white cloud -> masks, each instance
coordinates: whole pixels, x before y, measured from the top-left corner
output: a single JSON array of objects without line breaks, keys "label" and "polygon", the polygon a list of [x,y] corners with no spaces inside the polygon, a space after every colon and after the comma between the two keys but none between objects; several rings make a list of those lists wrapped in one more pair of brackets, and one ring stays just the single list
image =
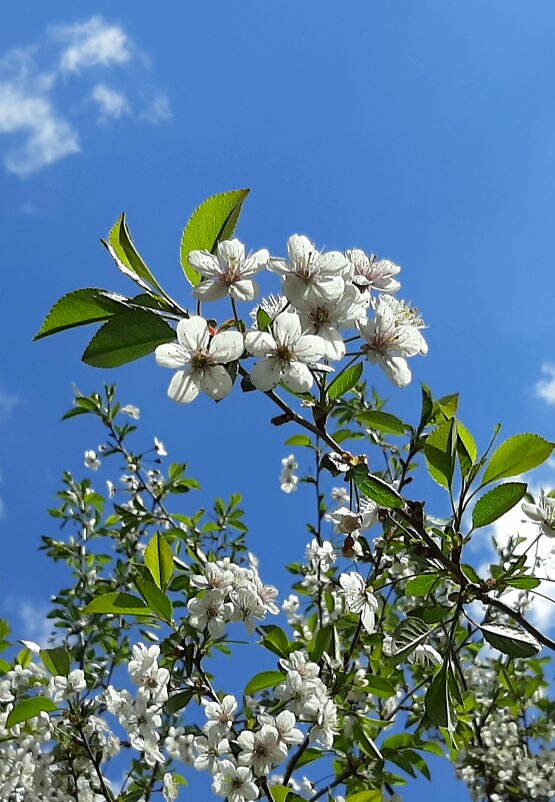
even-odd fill
[{"label": "white cloud", "polygon": [[148,104],[141,114],[141,118],[147,121],[155,124],[157,123],[169,121],[172,117],[169,100],[166,95],[158,95]]},{"label": "white cloud", "polygon": [[0,423],[3,423],[11,413],[19,401],[18,397],[5,391],[0,386]]},{"label": "white cloud", "polygon": [[35,641],[43,648],[48,646],[48,642],[53,633],[53,624],[51,620],[47,618],[49,607],[25,601],[19,604],[18,615],[22,623],[22,629],[21,634],[23,639]]},{"label": "white cloud", "polygon": [[59,61],[60,71],[67,73],[78,73],[82,70],[99,66],[108,67],[114,64],[124,64],[132,59],[132,43],[122,27],[108,23],[101,16],[95,16],[87,21],[70,25],[56,27],[53,31],[54,38],[69,44],[61,53]]},{"label": "white cloud", "polygon": [[540,398],[550,405],[555,404],[555,365],[546,362],[541,369],[546,378],[539,380],[535,387],[535,393],[538,398]]},{"label": "white cloud", "polygon": [[125,93],[112,89],[104,84],[97,84],[94,88],[91,94],[91,99],[98,104],[100,115],[100,119],[104,120],[111,117],[117,119],[131,112],[131,108]]},{"label": "white cloud", "polygon": [[5,157],[5,166],[11,172],[21,177],[27,176],[71,154],[79,152],[80,147],[78,134],[69,122],[58,116],[48,96],[32,95],[26,94],[24,90],[16,85],[4,82],[0,84],[0,133],[9,134],[21,132],[26,135],[23,144],[9,151]]}]

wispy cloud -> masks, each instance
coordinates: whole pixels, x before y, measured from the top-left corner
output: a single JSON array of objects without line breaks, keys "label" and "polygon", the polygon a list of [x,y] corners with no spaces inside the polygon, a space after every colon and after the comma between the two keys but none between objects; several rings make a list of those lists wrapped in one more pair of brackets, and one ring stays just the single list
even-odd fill
[{"label": "wispy cloud", "polygon": [[[122,26],[108,22],[98,15],[88,20],[50,28],[42,43],[11,49],[0,57],[0,134],[15,140],[15,146],[10,146],[4,155],[4,166],[10,172],[23,178],[82,150],[76,117],[86,108],[87,100],[95,102],[99,110],[99,122],[130,116],[132,105],[136,107],[135,118],[155,124],[169,120],[171,116],[169,101],[164,95],[153,91],[150,97],[141,97],[132,103],[125,88],[115,89],[97,80],[92,89],[83,85],[87,72],[95,76],[98,70],[106,71],[133,62],[137,69],[145,69],[150,60],[135,58],[139,51]],[[72,101],[69,112],[64,110],[59,98],[66,97],[70,79],[78,102]],[[137,82],[133,79],[130,83],[131,90]]]},{"label": "wispy cloud", "polygon": [[99,109],[100,119],[105,120],[109,118],[118,119],[125,115],[130,114],[131,108],[125,93],[113,89],[103,84],[97,84],[91,93],[91,99],[97,104]]},{"label": "wispy cloud", "polygon": [[59,67],[62,72],[75,73],[98,66],[108,67],[114,64],[124,64],[132,59],[133,46],[127,34],[121,26],[105,22],[101,16],[95,16],[87,21],[53,28],[52,35],[54,39],[67,45],[60,54]]},{"label": "wispy cloud", "polygon": [[53,628],[52,621],[46,617],[50,609],[44,605],[24,601],[19,605],[18,614],[22,625],[21,629],[23,638],[27,640],[35,641],[43,648],[47,646],[53,632]]},{"label": "wispy cloud", "polygon": [[19,402],[18,396],[7,391],[5,391],[0,385],[0,423],[5,422],[15,407]]},{"label": "wispy cloud", "polygon": [[555,404],[555,365],[548,363],[542,365],[541,371],[545,376],[545,378],[539,380],[535,387],[535,393],[538,398],[540,398],[550,405]]}]

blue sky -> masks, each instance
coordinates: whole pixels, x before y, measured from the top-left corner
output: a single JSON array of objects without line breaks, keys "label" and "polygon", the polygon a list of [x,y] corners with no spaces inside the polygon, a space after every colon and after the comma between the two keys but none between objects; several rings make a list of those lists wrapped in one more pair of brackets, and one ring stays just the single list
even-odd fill
[{"label": "blue sky", "polygon": [[[277,484],[284,433],[266,425],[272,411],[263,399],[237,394],[216,408],[206,399],[185,410],[165,398],[169,374],[148,360],[112,372],[95,370],[79,363],[88,332],[78,331],[35,344],[31,340],[49,306],[64,292],[82,286],[128,289],[99,243],[123,209],[144,257],[174,297],[190,299],[177,259],[180,234],[192,208],[213,192],[248,186],[252,189],[238,233],[248,246],[282,253],[290,233],[306,233],[321,246],[371,250],[402,265],[403,296],[420,307],[428,324],[429,356],[413,361],[415,382],[407,391],[396,390],[379,376],[376,383],[398,415],[415,418],[421,380],[438,394],[462,391],[462,417],[484,446],[496,421],[502,421],[505,434],[532,430],[552,439],[555,397],[553,296],[555,130],[554,75],[555,4],[539,1],[379,3],[362,0],[340,4],[326,0],[167,4],[156,11],[130,4],[31,1],[6,7],[0,32],[0,240],[4,281],[0,375],[0,530],[6,559],[0,572],[5,611],[31,629],[63,577],[35,551],[40,533],[55,533],[47,514],[63,468],[82,472],[82,451],[96,447],[99,431],[87,422],[58,423],[71,401],[71,382],[88,392],[116,379],[123,400],[141,406],[145,435],[157,434],[169,445],[171,458],[187,461],[210,495],[244,492],[255,551],[264,556],[301,554],[306,538],[295,522],[305,519],[308,500],[300,493],[286,499]],[[448,786],[453,799],[467,800],[465,788]],[[409,798],[423,799],[428,786],[417,784]],[[449,769],[438,767],[436,776],[449,783]]]}]

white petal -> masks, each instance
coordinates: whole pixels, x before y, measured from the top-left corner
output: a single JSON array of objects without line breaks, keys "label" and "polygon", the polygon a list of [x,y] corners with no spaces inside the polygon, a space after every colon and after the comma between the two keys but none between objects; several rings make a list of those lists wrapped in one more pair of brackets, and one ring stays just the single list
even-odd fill
[{"label": "white petal", "polygon": [[245,249],[243,244],[237,239],[230,240],[227,240],[220,242],[217,248],[218,257],[227,264],[233,260],[241,263],[245,258]]},{"label": "white petal", "polygon": [[220,400],[230,393],[233,385],[231,377],[223,365],[212,365],[203,369],[200,381],[201,389],[208,395],[215,400]]},{"label": "white petal", "polygon": [[181,370],[175,373],[170,384],[168,391],[169,397],[175,401],[181,403],[188,403],[194,400],[198,395],[200,390],[198,374]]},{"label": "white petal", "polygon": [[323,340],[325,350],[324,351],[323,358],[332,361],[342,359],[345,355],[346,349],[340,332],[336,329],[332,327],[320,329],[318,336]]},{"label": "white petal", "polygon": [[302,335],[294,345],[295,357],[302,362],[313,363],[317,361],[323,357],[325,350],[325,345],[321,337],[317,335]]},{"label": "white petal", "polygon": [[190,359],[190,354],[179,343],[175,342],[176,343],[169,343],[158,346],[155,351],[156,361],[158,365],[171,368],[179,368],[188,363]]},{"label": "white petal", "polygon": [[262,391],[266,391],[271,389],[277,385],[281,380],[281,370],[279,360],[275,358],[264,358],[254,366],[250,374],[250,378],[253,385],[258,389]]},{"label": "white petal", "polygon": [[276,340],[280,345],[289,346],[295,343],[301,335],[302,330],[299,315],[287,311],[279,314],[274,321],[272,326],[272,330]]},{"label": "white petal", "polygon": [[302,261],[306,261],[315,250],[313,243],[304,235],[293,235],[289,238],[287,247],[289,255],[293,262]]},{"label": "white petal", "polygon": [[286,275],[291,272],[291,266],[286,260],[277,258],[273,258],[269,260],[267,267],[270,272],[277,273],[281,275]]},{"label": "white petal", "polygon": [[374,613],[369,606],[365,604],[362,610],[361,619],[362,624],[365,630],[369,633],[373,633],[375,626],[375,617]]},{"label": "white petal", "polygon": [[193,296],[199,300],[208,301],[215,301],[224,298],[228,293],[228,288],[225,283],[218,280],[206,279],[193,288]]},{"label": "white petal", "polygon": [[350,262],[342,253],[334,251],[320,254],[317,262],[318,270],[330,275],[344,275],[345,273],[349,273],[352,268]]},{"label": "white petal", "polygon": [[388,376],[398,387],[405,387],[410,383],[412,376],[405,359],[401,357],[394,357],[383,355],[379,355],[378,360]]},{"label": "white petal", "polygon": [[218,363],[228,363],[240,358],[244,349],[244,342],[242,334],[238,332],[227,331],[216,334],[210,342],[209,351],[210,356]]},{"label": "white petal", "polygon": [[247,277],[256,273],[263,269],[268,263],[270,258],[269,253],[266,249],[262,249],[252,254],[246,259],[241,267],[241,274],[243,277]]},{"label": "white petal", "polygon": [[306,365],[300,362],[292,362],[284,372],[283,375],[283,380],[288,387],[295,392],[304,392],[310,389],[313,384],[313,377]]},{"label": "white petal", "polygon": [[265,356],[274,352],[277,346],[276,341],[270,333],[257,331],[247,333],[245,340],[245,346],[249,353],[255,356]]},{"label": "white petal", "polygon": [[258,286],[252,279],[241,279],[243,280],[236,281],[230,285],[229,290],[230,295],[240,301],[252,301],[258,293]]},{"label": "white petal", "polygon": [[189,252],[188,260],[198,273],[207,278],[216,278],[221,274],[221,270],[217,258],[212,254],[207,251],[199,250]]},{"label": "white petal", "polygon": [[420,331],[416,328],[411,326],[401,326],[402,336],[400,339],[399,350],[400,354],[404,356],[414,356],[421,353],[423,338]]},{"label": "white petal", "polygon": [[177,336],[180,344],[191,352],[195,352],[199,350],[207,347],[209,339],[208,325],[205,319],[199,316],[191,316],[190,318],[180,320],[177,326]]}]

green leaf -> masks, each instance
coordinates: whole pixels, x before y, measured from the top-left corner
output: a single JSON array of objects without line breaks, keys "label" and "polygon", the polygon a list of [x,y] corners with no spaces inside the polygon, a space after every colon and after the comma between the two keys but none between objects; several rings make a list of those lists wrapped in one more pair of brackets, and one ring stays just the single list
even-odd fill
[{"label": "green leaf", "polygon": [[429,593],[437,582],[439,578],[438,574],[431,573],[429,574],[423,574],[413,578],[414,579],[409,580],[406,586],[405,593],[410,596],[423,596]]},{"label": "green leaf", "polygon": [[441,727],[445,727],[450,733],[454,728],[454,715],[449,683],[448,665],[447,660],[437,672],[429,686],[425,696],[425,706],[426,712],[430,719],[437,725]]},{"label": "green leaf", "polygon": [[344,395],[350,390],[356,386],[362,376],[363,370],[363,364],[359,363],[350,367],[344,369],[330,384],[327,389],[328,397],[330,401],[336,400]]},{"label": "green leaf", "polygon": [[256,675],[250,680],[245,689],[245,695],[252,695],[262,690],[275,687],[279,684],[285,681],[285,673],[278,671],[266,671]]},{"label": "green leaf", "polygon": [[188,280],[194,287],[200,283],[201,277],[188,260],[189,253],[194,250],[204,250],[214,253],[220,241],[228,239],[233,236],[244,201],[249,193],[250,189],[241,189],[211,196],[194,211],[184,231],[181,242],[181,264]]},{"label": "green leaf", "polygon": [[122,213],[111,230],[107,241],[101,240],[102,244],[106,247],[119,269],[149,293],[151,286],[162,292],[161,287],[134,246],[124,213]]},{"label": "green leaf", "polygon": [[373,693],[373,694],[383,698],[389,698],[395,695],[395,688],[391,682],[382,677],[374,675],[366,676],[365,683],[365,688]]},{"label": "green leaf", "polygon": [[457,422],[457,433],[465,448],[472,462],[476,461],[478,453],[476,443],[473,436],[464,424],[459,419]]},{"label": "green leaf", "polygon": [[500,485],[487,492],[477,500],[472,513],[472,522],[475,529],[488,525],[495,521],[515,506],[522,498],[526,493],[527,487],[526,483],[513,482],[509,482]]},{"label": "green leaf", "polygon": [[163,590],[167,588],[171,580],[174,569],[173,554],[171,548],[161,533],[156,533],[150,541],[145,551],[144,557],[144,561],[157,587]]},{"label": "green leaf", "polygon": [[524,473],[540,465],[547,460],[553,450],[554,444],[535,434],[519,434],[508,439],[494,452],[483,476],[482,486],[494,481]]},{"label": "green leaf", "polygon": [[171,623],[173,610],[172,603],[168,596],[152,582],[145,581],[142,577],[136,575],[134,582],[137,588],[147,603],[150,610],[163,620]]},{"label": "green leaf", "polygon": [[424,621],[417,617],[411,616],[398,624],[393,634],[391,655],[385,658],[387,663],[395,665],[403,661],[415,650],[417,646],[426,641],[430,633],[430,629]]},{"label": "green leaf", "polygon": [[281,785],[273,785],[275,786],[270,786],[271,796],[274,802],[286,802],[287,798],[291,792],[291,788]]},{"label": "green leaf", "polygon": [[93,614],[136,615],[152,615],[152,613],[143,600],[133,595],[123,592],[112,592],[95,597],[83,610],[83,614]]},{"label": "green leaf", "polygon": [[69,653],[65,647],[56,647],[58,648],[41,649],[40,656],[47,670],[54,676],[68,676],[71,669],[71,659]]},{"label": "green leaf", "polygon": [[280,657],[285,658],[289,656],[290,652],[290,644],[287,636],[283,629],[276,625],[266,625],[259,628],[265,633],[262,641],[262,645]]},{"label": "green leaf", "polygon": [[298,434],[294,435],[285,441],[285,445],[293,446],[297,446],[312,447],[312,442],[311,438],[307,435]]},{"label": "green leaf", "polygon": [[366,469],[354,471],[354,479],[355,483],[362,494],[376,502],[380,507],[387,508],[402,508],[404,505],[404,500],[395,489],[383,480],[376,476],[369,474]]},{"label": "green leaf", "polygon": [[448,490],[451,485],[453,476],[455,461],[456,433],[456,421],[452,419],[440,425],[427,436],[424,446],[425,457],[429,473],[436,482]]},{"label": "green leaf", "polygon": [[272,322],[272,318],[269,313],[260,306],[257,311],[256,316],[257,327],[259,331],[269,331]]},{"label": "green leaf", "polygon": [[42,712],[50,713],[55,711],[59,708],[50,699],[40,696],[22,700],[21,702],[18,702],[10,712],[5,723],[6,730],[7,729],[37,716]]},{"label": "green leaf", "polygon": [[322,628],[317,628],[307,648],[310,657],[314,662],[319,662],[324,652],[331,653],[332,640],[334,636],[334,627],[333,623],[326,623]]},{"label": "green leaf", "polygon": [[34,338],[36,340],[62,331],[70,328],[110,319],[113,315],[128,309],[124,303],[127,299],[102,289],[86,288],[73,291],[65,295],[54,304]]},{"label": "green leaf", "polygon": [[398,417],[380,410],[372,410],[359,413],[355,415],[357,421],[368,428],[388,434],[399,435],[404,435],[407,428],[407,424],[403,423]]},{"label": "green leaf", "polygon": [[505,584],[514,588],[522,590],[530,590],[535,588],[541,585],[541,580],[537,578],[529,576],[517,576],[506,579],[503,580]]},{"label": "green leaf", "polygon": [[449,394],[441,398],[436,402],[435,407],[436,414],[435,419],[438,420],[445,419],[449,420],[453,418],[457,412],[459,401],[459,394]]},{"label": "green leaf", "polygon": [[482,625],[480,628],[486,641],[492,646],[502,652],[512,657],[523,658],[531,657],[539,652],[541,648],[540,644],[532,635],[525,631],[506,625]]},{"label": "green leaf", "polygon": [[367,790],[358,792],[348,796],[347,795],[346,802],[382,802],[383,796],[381,790]]},{"label": "green leaf", "polygon": [[354,723],[353,732],[355,738],[358,743],[360,748],[363,753],[372,758],[382,760],[383,758],[382,754],[373,740],[364,729],[363,725],[363,721],[355,719]]},{"label": "green leaf", "polygon": [[136,360],[153,352],[158,345],[176,340],[176,332],[163,319],[153,312],[137,309],[126,311],[115,316],[101,327],[89,344],[82,357],[82,361],[94,367],[111,368]]},{"label": "green leaf", "polygon": [[170,695],[164,706],[164,710],[171,716],[188,705],[194,695],[194,690],[187,690]]},{"label": "green leaf", "polygon": [[302,766],[307,765],[319,759],[326,754],[321,750],[316,748],[307,748],[303,753],[297,762],[296,765],[297,768],[301,768]]},{"label": "green leaf", "polygon": [[421,394],[422,398],[421,409],[421,416],[419,428],[422,429],[430,422],[433,414],[434,404],[431,392],[429,388],[425,384],[421,384]]}]

